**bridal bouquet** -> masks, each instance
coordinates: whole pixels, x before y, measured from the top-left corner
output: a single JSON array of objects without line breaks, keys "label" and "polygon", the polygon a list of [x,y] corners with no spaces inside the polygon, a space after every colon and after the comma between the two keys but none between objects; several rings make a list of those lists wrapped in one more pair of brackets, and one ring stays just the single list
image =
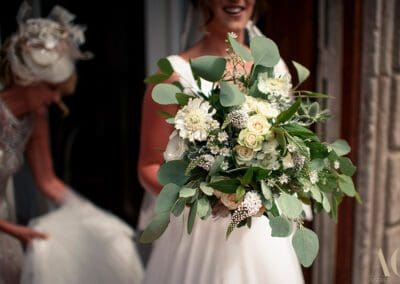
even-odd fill
[{"label": "bridal bouquet", "polygon": [[167,113],[161,113],[174,128],[164,155],[165,161],[158,173],[159,182],[164,186],[156,202],[155,217],[141,236],[141,242],[152,242],[160,236],[169,224],[171,213],[178,217],[186,207],[190,207],[186,230],[191,234],[196,216],[204,220],[212,215],[230,215],[230,222],[226,234],[227,238],[238,227],[246,225],[250,228],[252,217],[268,217],[273,237],[288,237],[296,226],[292,243],[300,263],[305,266],[310,266],[318,253],[319,244],[317,235],[311,230],[303,226],[304,215],[303,204],[312,206],[314,212],[326,211],[333,219],[337,218],[338,206],[344,196],[356,197],[360,201],[351,178],[356,169],[349,158],[344,156],[350,152],[350,146],[342,139],[332,143],[322,142],[310,128],[315,123],[323,122],[329,118],[328,110],[320,110],[317,98],[327,98],[326,95],[299,89],[299,85],[309,76],[309,71],[299,63],[293,62],[298,78],[298,84],[293,88],[289,72],[278,72],[274,66],[282,64],[276,43],[265,37],[255,37],[250,43],[250,52],[236,41],[234,34],[227,34],[228,54],[227,58],[215,56],[202,56],[189,62],[197,85],[188,88],[177,82],[170,84],[160,83],[171,76],[174,71],[168,59],[161,59],[158,64],[161,72],[146,79],[149,83],[158,83],[153,90],[152,97],[159,104],[178,104],[179,109],[175,116]]}]

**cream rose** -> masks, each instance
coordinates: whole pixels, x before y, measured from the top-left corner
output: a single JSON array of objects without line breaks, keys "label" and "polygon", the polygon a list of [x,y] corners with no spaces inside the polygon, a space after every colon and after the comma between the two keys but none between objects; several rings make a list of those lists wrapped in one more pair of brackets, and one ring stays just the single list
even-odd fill
[{"label": "cream rose", "polygon": [[258,151],[261,150],[264,137],[254,132],[249,131],[248,129],[244,129],[239,133],[238,142],[241,145],[251,149],[254,151]]},{"label": "cream rose", "polygon": [[238,145],[234,148],[236,155],[236,160],[239,165],[241,165],[245,164],[253,159],[254,155],[254,151],[251,149],[244,146]]},{"label": "cream rose", "polygon": [[251,132],[253,132],[258,135],[266,135],[270,130],[271,126],[268,122],[265,116],[261,115],[255,115],[251,116],[248,123],[248,127],[247,129]]}]

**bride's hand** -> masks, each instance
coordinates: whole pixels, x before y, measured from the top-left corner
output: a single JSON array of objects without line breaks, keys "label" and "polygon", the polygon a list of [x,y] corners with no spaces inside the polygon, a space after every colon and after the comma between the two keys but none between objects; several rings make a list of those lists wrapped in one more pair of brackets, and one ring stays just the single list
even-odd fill
[{"label": "bride's hand", "polygon": [[44,233],[36,231],[28,227],[11,224],[10,223],[9,234],[20,240],[24,246],[28,246],[34,239],[48,239],[48,235]]}]

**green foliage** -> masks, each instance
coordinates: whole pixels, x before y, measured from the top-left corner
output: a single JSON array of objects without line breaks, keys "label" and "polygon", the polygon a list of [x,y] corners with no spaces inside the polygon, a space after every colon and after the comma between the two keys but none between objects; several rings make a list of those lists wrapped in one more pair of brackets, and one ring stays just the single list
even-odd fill
[{"label": "green foliage", "polygon": [[317,236],[314,232],[307,228],[302,227],[296,231],[293,237],[292,242],[295,251],[300,263],[304,266],[307,267],[311,266],[318,253],[319,247],[319,241]]},{"label": "green foliage", "polygon": [[272,67],[276,65],[280,60],[280,56],[278,48],[276,44],[272,40],[262,36],[258,36],[253,38],[250,42],[250,47],[252,55],[254,59],[254,66],[261,65],[265,67]]},{"label": "green foliage", "polygon": [[226,61],[223,57],[215,56],[202,56],[195,59],[191,60],[191,67],[195,74],[199,76],[208,81],[215,82],[221,79],[224,73],[226,65]]},{"label": "green foliage", "polygon": [[188,178],[185,174],[186,169],[188,165],[187,161],[181,160],[175,160],[173,161],[167,162],[162,165],[161,166],[158,172],[157,176],[160,183],[160,184],[165,185],[169,183],[174,183],[178,185],[184,185]]},{"label": "green foliage", "polygon": [[222,106],[227,107],[237,106],[242,104],[245,100],[245,94],[241,93],[237,86],[231,83],[229,83],[225,81],[221,81],[220,98],[220,102]]},{"label": "green foliage", "polygon": [[271,236],[274,237],[286,237],[290,235],[292,231],[292,223],[284,216],[276,216],[278,217],[274,217],[270,218],[269,222],[271,229]]},{"label": "green foliage", "polygon": [[176,94],[181,92],[181,90],[177,87],[171,84],[168,84],[162,83],[155,86],[152,91],[152,97],[154,101],[162,105],[177,104],[178,104],[178,102],[176,98]]}]

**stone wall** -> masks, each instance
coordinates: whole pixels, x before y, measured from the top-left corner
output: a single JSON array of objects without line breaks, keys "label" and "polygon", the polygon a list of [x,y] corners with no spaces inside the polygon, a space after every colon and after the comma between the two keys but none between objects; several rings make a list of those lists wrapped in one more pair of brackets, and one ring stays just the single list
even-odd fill
[{"label": "stone wall", "polygon": [[[353,283],[400,283],[400,277],[395,275],[390,259],[397,248],[400,248],[400,83],[400,1],[392,0],[364,0],[361,99],[361,116],[359,132],[358,190],[360,191],[364,201],[363,205],[358,205],[356,211],[356,229],[353,268]],[[388,265],[390,275],[386,280],[377,254],[381,248]],[[400,265],[400,252],[397,257],[397,266]]]}]

